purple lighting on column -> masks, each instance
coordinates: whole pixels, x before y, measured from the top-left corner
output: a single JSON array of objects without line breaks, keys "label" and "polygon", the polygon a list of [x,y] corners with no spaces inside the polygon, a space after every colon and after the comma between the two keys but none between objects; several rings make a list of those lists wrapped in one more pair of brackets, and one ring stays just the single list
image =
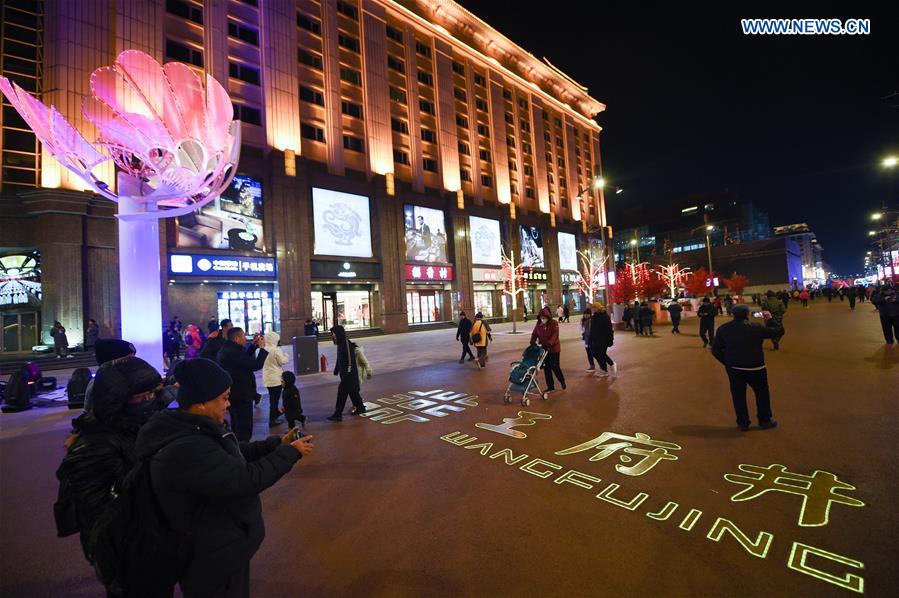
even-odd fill
[{"label": "purple lighting on column", "polygon": [[[135,344],[139,356],[161,370],[163,362],[158,218],[179,216],[196,210],[222,193],[236,172],[240,148],[240,122],[233,119],[233,109],[227,91],[208,74],[204,83],[190,67],[174,62],[161,65],[144,52],[129,50],[120,54],[113,65],[98,68],[90,76],[91,97],[85,98],[81,111],[98,129],[98,138],[90,143],[53,107],[47,107],[16,84],[0,76],[0,89],[55,159],[80,178],[96,193],[119,203],[120,296],[123,338]],[[117,192],[97,176],[97,167],[111,160],[117,169]]]}]

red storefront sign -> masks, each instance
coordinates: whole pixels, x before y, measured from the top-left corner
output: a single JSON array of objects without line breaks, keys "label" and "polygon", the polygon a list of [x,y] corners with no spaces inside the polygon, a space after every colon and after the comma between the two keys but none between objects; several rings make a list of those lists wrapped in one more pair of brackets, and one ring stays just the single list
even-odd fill
[{"label": "red storefront sign", "polygon": [[432,281],[441,282],[453,280],[453,267],[440,265],[421,265],[407,264],[405,267],[405,276],[407,281]]}]

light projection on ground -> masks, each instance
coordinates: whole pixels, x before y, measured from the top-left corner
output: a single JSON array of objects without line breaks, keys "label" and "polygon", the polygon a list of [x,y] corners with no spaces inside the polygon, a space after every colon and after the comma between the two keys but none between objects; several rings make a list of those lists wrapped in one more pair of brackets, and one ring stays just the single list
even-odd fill
[{"label": "light projection on ground", "polygon": [[[97,139],[90,143],[53,107],[47,107],[9,79],[0,77],[0,89],[41,141],[45,150],[96,193],[118,203],[120,299],[123,337],[135,345],[138,355],[161,370],[163,365],[159,233],[158,218],[186,215],[209,203],[227,187],[236,171],[240,148],[240,122],[233,119],[233,108],[227,91],[208,73],[204,83],[191,67],[173,61],[162,66],[146,53],[130,50],[121,53],[113,65],[97,68],[90,76],[91,95],[83,100],[82,113],[97,128]],[[109,162],[115,165],[116,182],[101,179]]]},{"label": "light projection on ground", "polygon": [[834,490],[857,490],[854,486],[838,480],[835,474],[817,470],[810,476],[786,471],[785,465],[775,464],[765,467],[748,464],[740,464],[738,469],[751,475],[725,474],[723,478],[732,483],[746,485],[744,489],[731,497],[731,501],[738,502],[753,500],[768,492],[780,492],[802,496],[802,506],[797,524],[805,528],[828,525],[831,505],[835,503],[861,508],[865,504],[857,499],[839,494]]},{"label": "light projection on ground", "polygon": [[476,395],[436,389],[425,391],[412,390],[405,393],[398,393],[388,397],[383,397],[374,402],[365,402],[366,411],[361,416],[386,425],[403,422],[424,423],[432,421],[432,418],[440,418],[445,417],[451,413],[465,411],[465,407],[473,407],[478,405]]},{"label": "light projection on ground", "polygon": [[[627,436],[604,431],[600,436],[578,445],[555,453],[557,455],[568,455],[593,450],[599,451],[588,459],[592,462],[605,459],[620,450],[626,453],[643,457],[640,461],[631,466],[616,464],[615,469],[620,473],[631,476],[639,476],[646,473],[662,460],[677,460],[677,456],[670,454],[668,450],[681,450],[680,446],[676,444],[652,439],[648,434],[638,432],[633,436]],[[621,463],[630,463],[633,459],[627,455],[618,455]],[[652,450],[634,447],[635,444],[650,446]],[[612,442],[605,444],[613,439],[620,442]]]},{"label": "light projection on ground", "polygon": [[497,424],[475,423],[476,427],[488,430],[518,439],[522,439],[527,438],[527,433],[512,429],[516,427],[533,426],[540,420],[549,420],[553,418],[550,415],[525,411],[519,411],[517,418],[503,418],[503,424]]}]

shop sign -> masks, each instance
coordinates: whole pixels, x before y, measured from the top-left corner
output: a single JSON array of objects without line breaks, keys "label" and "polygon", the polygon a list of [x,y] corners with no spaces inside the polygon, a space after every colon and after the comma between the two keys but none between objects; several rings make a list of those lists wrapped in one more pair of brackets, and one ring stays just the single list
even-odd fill
[{"label": "shop sign", "polygon": [[473,282],[479,282],[498,283],[504,280],[501,270],[497,269],[483,268],[476,268],[478,267],[472,269]]},{"label": "shop sign", "polygon": [[311,278],[316,279],[366,279],[379,280],[381,277],[381,268],[380,264],[367,262],[360,262],[313,260],[311,263]]},{"label": "shop sign", "polygon": [[524,278],[529,281],[546,282],[548,279],[548,272],[544,271],[526,270],[523,273]]},{"label": "shop sign", "polygon": [[580,275],[576,273],[563,272],[561,275],[561,280],[563,285],[570,285],[577,284],[579,276]]},{"label": "shop sign", "polygon": [[169,273],[173,275],[200,276],[221,276],[258,277],[273,278],[277,270],[275,258],[266,257],[231,256],[198,254],[169,254]]},{"label": "shop sign", "polygon": [[453,280],[453,266],[447,266],[423,265],[410,264],[405,265],[405,276],[407,281],[449,281]]}]

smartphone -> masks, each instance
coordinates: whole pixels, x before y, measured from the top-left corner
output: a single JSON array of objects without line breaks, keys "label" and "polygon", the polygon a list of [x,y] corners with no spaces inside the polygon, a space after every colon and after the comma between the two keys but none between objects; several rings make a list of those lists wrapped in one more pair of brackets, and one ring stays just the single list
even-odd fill
[{"label": "smartphone", "polygon": [[762,318],[763,316],[762,312],[758,311],[756,312],[752,312],[752,317],[757,318]]},{"label": "smartphone", "polygon": [[298,440],[304,437],[305,435],[302,431],[298,430],[297,430],[296,434],[295,432],[294,440]]}]

